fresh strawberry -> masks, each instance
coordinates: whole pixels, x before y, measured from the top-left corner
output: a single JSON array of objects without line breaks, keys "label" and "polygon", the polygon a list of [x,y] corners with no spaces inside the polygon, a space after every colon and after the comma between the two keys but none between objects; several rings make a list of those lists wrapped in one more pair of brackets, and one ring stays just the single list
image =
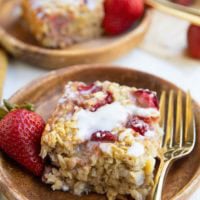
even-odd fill
[{"label": "fresh strawberry", "polygon": [[143,107],[147,107],[159,109],[159,106],[157,97],[156,93],[152,92],[148,90],[138,89],[138,90],[134,92],[134,97],[135,95],[138,104]]},{"label": "fresh strawberry", "polygon": [[[2,108],[0,110],[1,115],[0,126],[0,148],[6,153],[13,159],[37,176],[41,175],[43,171],[44,165],[43,161],[39,155],[40,151],[40,147],[41,135],[45,126],[45,123],[41,116],[32,111],[28,110],[24,108],[16,107],[16,105],[14,109],[11,109],[10,104],[6,103],[7,110]],[[12,110],[9,113],[8,110]]]},{"label": "fresh strawberry", "polygon": [[94,133],[93,133],[91,137],[91,141],[107,142],[113,142],[117,141],[117,136],[112,134],[111,132],[107,131],[98,131]]},{"label": "fresh strawberry", "polygon": [[200,59],[200,26],[192,25],[191,24],[188,30],[187,38],[188,44],[188,52],[191,57],[195,58]]},{"label": "fresh strawberry", "polygon": [[103,27],[106,33],[110,35],[117,35],[127,30],[132,26],[134,22],[142,16],[144,11],[144,4],[143,0],[105,0],[104,6],[105,10],[105,16],[103,22]]}]

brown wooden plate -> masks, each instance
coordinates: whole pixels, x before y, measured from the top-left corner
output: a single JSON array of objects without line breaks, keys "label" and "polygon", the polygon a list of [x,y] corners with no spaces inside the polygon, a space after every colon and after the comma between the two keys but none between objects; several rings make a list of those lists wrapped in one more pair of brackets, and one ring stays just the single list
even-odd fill
[{"label": "brown wooden plate", "polygon": [[[164,90],[168,91],[172,89],[176,91],[179,89],[172,84],[155,76],[142,72],[130,69],[113,67],[102,65],[79,65],[51,72],[45,76],[35,80],[12,96],[10,100],[16,103],[31,102],[36,105],[36,111],[42,115],[46,119],[48,118],[55,107],[56,102],[62,93],[63,88],[67,81],[73,81],[75,80],[88,82],[92,82],[96,80],[108,80],[113,81],[130,86],[135,86],[141,88],[148,88],[157,91],[159,95],[163,89]],[[42,200],[46,199],[51,200],[76,200],[80,199],[85,200],[106,200],[105,196],[93,194],[81,197],[74,196],[68,193],[56,191],[56,192],[51,191],[50,186],[44,184],[38,179],[34,177],[9,158],[0,151],[0,190],[9,200]],[[171,169],[167,178],[163,194],[163,200],[180,199],[178,200],[188,199],[188,197],[194,189],[198,187],[200,182],[200,117],[199,119],[200,112],[200,108],[198,104],[194,102],[194,110],[197,122],[196,126],[197,132],[197,143],[192,153],[188,156],[176,162]]]},{"label": "brown wooden plate", "polygon": [[67,65],[90,63],[105,62],[110,61],[126,53],[139,44],[142,40],[150,24],[152,13],[151,9],[146,9],[145,13],[141,20],[129,31],[116,37],[109,37],[103,36],[97,39],[73,45],[63,50],[59,49],[51,49],[45,48],[39,45],[29,31],[23,25],[21,18],[20,9],[20,0],[0,0],[0,43],[12,54],[16,57],[24,61],[28,62],[37,66],[48,68],[57,68],[64,67]]}]

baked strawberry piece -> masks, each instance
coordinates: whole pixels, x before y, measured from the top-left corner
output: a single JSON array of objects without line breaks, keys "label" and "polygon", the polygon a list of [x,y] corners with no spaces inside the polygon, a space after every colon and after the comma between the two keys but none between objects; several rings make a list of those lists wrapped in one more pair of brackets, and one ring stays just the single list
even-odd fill
[{"label": "baked strawberry piece", "polygon": [[93,133],[90,140],[92,141],[101,142],[113,142],[117,141],[117,136],[108,131],[98,131],[94,133]]},{"label": "baked strawberry piece", "polygon": [[149,90],[139,89],[136,91],[135,91],[133,95],[136,97],[136,100],[139,105],[143,107],[148,107],[159,109],[158,101],[156,93]]},{"label": "baked strawberry piece", "polygon": [[41,136],[45,126],[45,123],[41,116],[30,110],[31,106],[25,106],[19,107],[13,106],[7,102],[5,102],[5,107],[0,109],[0,114],[1,118],[0,123],[0,148],[13,159],[37,176],[41,176],[44,168],[44,163],[42,159],[39,155],[40,151],[40,146]]},{"label": "baked strawberry piece", "polygon": [[52,166],[47,166],[43,176],[44,182],[52,185],[52,190],[59,190],[68,191],[78,195],[88,194],[90,192],[96,192],[100,194],[106,194],[109,200],[117,199],[118,197],[123,198],[128,195],[136,200],[145,199],[151,189],[153,181],[153,172],[155,164],[155,158],[160,154],[160,143],[162,136],[162,131],[158,125],[159,115],[159,108],[156,93],[148,90],[138,89],[121,85],[107,81],[103,82],[97,81],[91,84],[79,82],[70,82],[66,85],[64,94],[60,99],[56,109],[52,116],[48,121],[42,137],[41,145],[42,143],[41,156],[44,158],[49,157]]}]

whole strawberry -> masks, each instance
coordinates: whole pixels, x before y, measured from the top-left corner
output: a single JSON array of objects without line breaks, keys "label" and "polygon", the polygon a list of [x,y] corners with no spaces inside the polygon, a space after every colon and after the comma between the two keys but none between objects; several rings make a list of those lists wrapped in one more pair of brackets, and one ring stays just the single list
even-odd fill
[{"label": "whole strawberry", "polygon": [[[33,173],[34,175],[39,176],[41,175],[43,171],[44,165],[43,161],[39,155],[40,151],[40,145],[41,135],[45,126],[45,123],[41,116],[32,111],[27,110],[27,106],[18,107],[17,105],[13,106],[7,102],[5,102],[5,108],[0,108],[0,115],[2,119],[0,121],[0,148],[6,153],[13,159]],[[29,109],[31,107],[28,105]]]},{"label": "whole strawberry", "polygon": [[105,0],[104,6],[105,10],[105,16],[103,22],[103,27],[106,33],[110,35],[116,35],[122,33],[130,28],[136,20],[140,18],[143,14],[144,10],[144,4],[143,0]]},{"label": "whole strawberry", "polygon": [[200,59],[200,26],[192,25],[190,25],[188,31],[187,37],[188,43],[188,51],[190,56],[197,59]]}]

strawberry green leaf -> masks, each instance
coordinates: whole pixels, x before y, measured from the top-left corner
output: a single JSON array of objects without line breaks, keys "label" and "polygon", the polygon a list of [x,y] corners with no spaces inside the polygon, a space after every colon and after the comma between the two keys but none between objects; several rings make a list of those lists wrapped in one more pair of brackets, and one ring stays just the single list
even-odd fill
[{"label": "strawberry green leaf", "polygon": [[34,105],[30,103],[25,103],[27,104],[23,104],[23,105],[19,107],[22,108],[26,109],[30,111],[35,111]]},{"label": "strawberry green leaf", "polygon": [[7,100],[4,99],[3,101],[5,109],[9,111],[11,111],[17,109],[25,109],[30,111],[34,111],[35,109],[34,110],[34,105],[30,103],[25,103],[21,105],[13,104],[12,104]]},{"label": "strawberry green leaf", "polygon": [[7,110],[2,107],[0,107],[0,119],[3,119],[4,117],[8,112]]},{"label": "strawberry green leaf", "polygon": [[5,108],[9,111],[10,111],[16,108],[17,106],[15,104],[11,104],[9,101],[4,99],[3,101]]}]

